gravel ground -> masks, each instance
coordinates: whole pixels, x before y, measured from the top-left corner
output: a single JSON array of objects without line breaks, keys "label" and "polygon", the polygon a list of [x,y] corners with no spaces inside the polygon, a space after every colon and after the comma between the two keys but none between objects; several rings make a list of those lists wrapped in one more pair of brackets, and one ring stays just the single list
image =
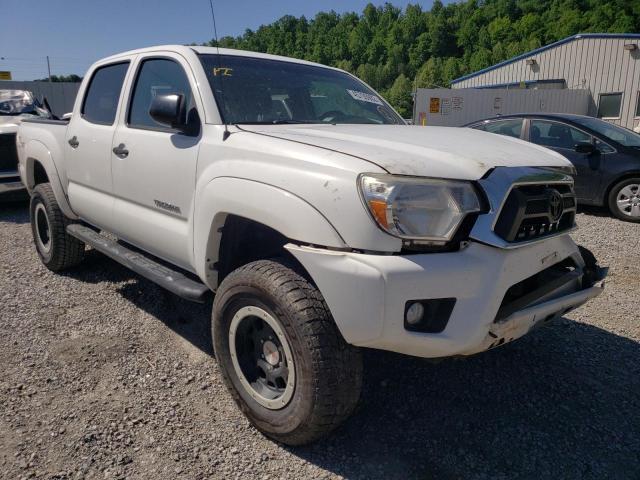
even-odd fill
[{"label": "gravel ground", "polygon": [[592,249],[602,264],[612,267],[605,293],[590,304],[512,344],[465,360],[449,360],[436,363],[383,352],[366,351],[364,397],[354,417],[330,438],[313,446],[293,449],[273,443],[254,430],[236,408],[225,389],[210,347],[210,305],[200,306],[179,299],[92,251],[82,266],[62,275],[53,275],[40,264],[32,244],[26,205],[0,205],[0,477],[8,479],[33,478],[65,479],[70,478],[331,478],[508,479],[521,478],[640,479],[640,330],[639,321],[640,225],[627,224],[595,211],[579,214],[577,241]]}]

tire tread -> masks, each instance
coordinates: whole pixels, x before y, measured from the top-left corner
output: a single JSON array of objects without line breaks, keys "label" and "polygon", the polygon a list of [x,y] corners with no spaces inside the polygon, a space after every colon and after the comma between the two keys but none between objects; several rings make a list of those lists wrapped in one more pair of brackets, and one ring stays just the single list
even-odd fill
[{"label": "tire tread", "polygon": [[[307,280],[296,264],[276,258],[275,260],[260,260],[244,265],[228,275],[220,287],[218,294],[227,285],[250,284],[270,292],[279,297],[295,311],[295,317],[302,334],[301,340],[311,354],[314,384],[313,389],[315,406],[310,417],[294,431],[285,435],[266,432],[269,436],[289,445],[300,445],[309,443],[323,437],[343,423],[353,412],[359,400],[362,386],[362,360],[360,350],[346,343],[339,331],[319,290]],[[230,388],[237,402],[239,395]]]},{"label": "tire tread", "polygon": [[78,265],[83,260],[85,252],[85,244],[79,240],[69,235],[66,231],[66,227],[74,222],[63,213],[58,204],[52,188],[49,183],[40,183],[34,189],[32,203],[36,197],[41,197],[49,216],[50,230],[52,245],[55,249],[49,262],[44,263],[51,271],[60,271]]}]

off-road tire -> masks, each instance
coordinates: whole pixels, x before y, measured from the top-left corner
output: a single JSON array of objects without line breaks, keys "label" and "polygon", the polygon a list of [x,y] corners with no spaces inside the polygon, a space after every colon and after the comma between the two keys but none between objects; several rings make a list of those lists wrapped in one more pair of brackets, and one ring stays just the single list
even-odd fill
[{"label": "off-road tire", "polygon": [[616,217],[624,221],[636,223],[640,223],[640,217],[633,217],[624,213],[618,208],[617,199],[619,192],[628,185],[640,185],[640,177],[634,177],[632,178],[627,178],[614,185],[611,189],[608,196],[607,201],[610,213]]},{"label": "off-road tire", "polygon": [[[57,202],[52,188],[49,183],[42,183],[35,187],[31,196],[30,209],[31,228],[37,252],[43,263],[49,270],[57,272],[79,264],[83,260],[85,251],[85,244],[77,239],[67,234],[65,227],[73,222],[64,215]],[[46,213],[46,218],[48,222],[49,240],[49,250],[44,249],[38,239],[38,221],[37,216]],[[44,206],[43,210],[39,205]]]},{"label": "off-road tire", "polygon": [[[295,446],[311,443],[332,431],[351,415],[359,400],[362,384],[362,359],[360,350],[346,343],[341,335],[319,290],[293,265],[283,259],[256,261],[241,267],[229,274],[221,284],[216,294],[213,307],[212,332],[215,353],[226,384],[238,406],[254,425],[267,436],[285,444]],[[232,362],[229,341],[230,324],[235,313],[245,306],[256,306],[268,312],[276,319],[284,334],[292,352],[295,370],[295,387],[290,401],[280,410],[269,409],[255,401],[240,381]]]}]

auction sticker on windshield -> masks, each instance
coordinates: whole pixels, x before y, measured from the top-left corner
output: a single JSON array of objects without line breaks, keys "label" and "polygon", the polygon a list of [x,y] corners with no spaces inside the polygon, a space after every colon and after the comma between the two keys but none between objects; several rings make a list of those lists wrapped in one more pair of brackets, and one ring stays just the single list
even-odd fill
[{"label": "auction sticker on windshield", "polygon": [[376,104],[383,105],[382,101],[378,97],[374,95],[363,92],[347,89],[347,91],[353,98],[357,100]]}]

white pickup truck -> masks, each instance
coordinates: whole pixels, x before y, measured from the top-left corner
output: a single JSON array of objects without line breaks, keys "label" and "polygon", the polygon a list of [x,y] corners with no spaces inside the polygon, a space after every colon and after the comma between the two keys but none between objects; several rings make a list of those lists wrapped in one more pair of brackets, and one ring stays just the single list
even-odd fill
[{"label": "white pickup truck", "polygon": [[214,291],[212,324],[215,355],[234,399],[257,428],[273,438],[290,445],[307,444],[333,429],[351,414],[360,396],[362,372],[361,346],[430,358],[471,355],[508,343],[548,320],[572,310],[601,292],[606,269],[599,267],[591,254],[571,241],[576,209],[570,163],[559,154],[523,141],[469,129],[409,127],[377,93],[347,72],[300,60],[248,52],[201,47],[161,46],[118,54],[95,63],[86,74],[69,121],[27,119],[20,125],[17,141],[20,174],[31,195],[31,222],[36,249],[44,264],[54,272],[79,264],[87,244],[184,298],[202,302]]}]

